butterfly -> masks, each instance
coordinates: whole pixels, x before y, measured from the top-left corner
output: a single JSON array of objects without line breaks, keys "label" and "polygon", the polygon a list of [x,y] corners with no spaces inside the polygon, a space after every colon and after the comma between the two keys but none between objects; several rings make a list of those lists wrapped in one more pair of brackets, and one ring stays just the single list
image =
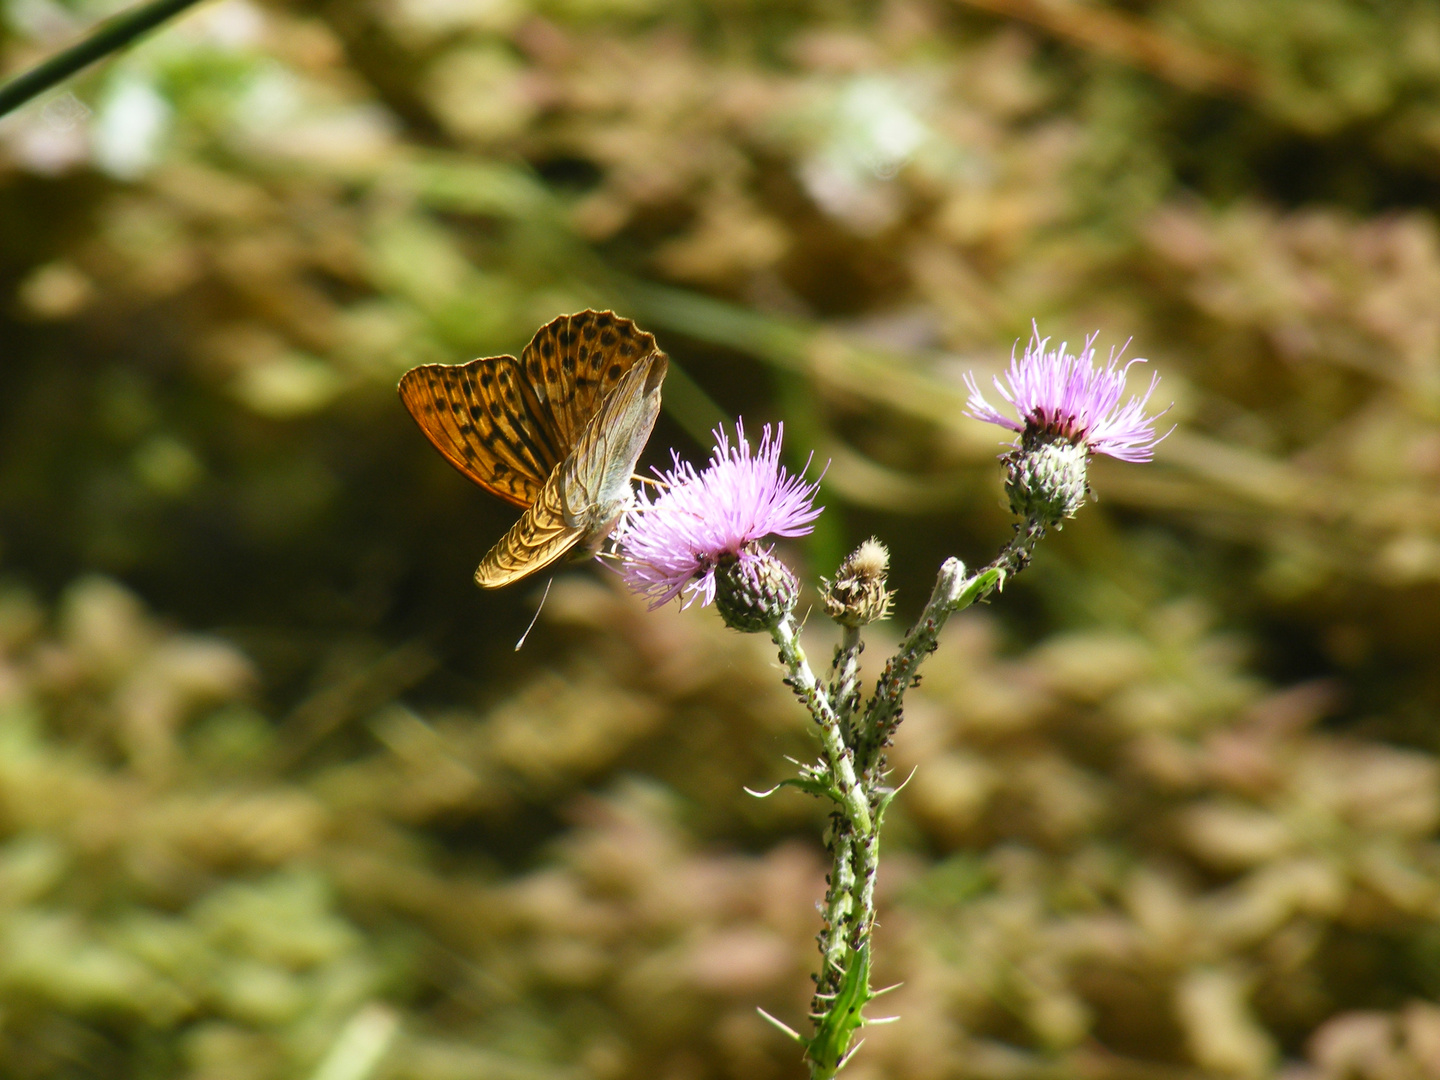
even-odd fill
[{"label": "butterfly", "polygon": [[400,399],[428,439],[457,470],[494,495],[525,509],[524,514],[481,560],[474,579],[485,589],[503,586],[545,568],[576,548],[585,558],[596,553],[631,500],[630,479],[658,415],[668,360],[651,335],[610,311],[587,311],[558,317],[539,329],[518,360],[508,354],[457,365],[427,364],[406,371],[398,385]]}]

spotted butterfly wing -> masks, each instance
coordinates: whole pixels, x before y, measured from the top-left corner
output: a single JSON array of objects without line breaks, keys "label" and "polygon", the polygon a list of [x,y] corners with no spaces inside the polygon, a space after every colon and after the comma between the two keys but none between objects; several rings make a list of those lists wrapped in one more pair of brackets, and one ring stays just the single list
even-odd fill
[{"label": "spotted butterfly wing", "polygon": [[660,387],[669,365],[663,353],[651,353],[627,371],[580,433],[574,449],[547,479],[534,503],[482,559],[475,576],[478,585],[491,588],[501,586],[543,568],[576,548],[591,556],[611,531],[630,499],[630,478],[656,420],[660,405]]},{"label": "spotted butterfly wing", "polygon": [[593,551],[609,532],[629,492],[629,476],[659,413],[659,388],[668,365],[652,336],[611,312],[587,311],[557,318],[538,331],[518,361],[509,355],[454,365],[423,365],[405,373],[398,388],[402,401],[431,443],[462,473],[493,494],[527,510],[525,515],[483,559],[475,578],[484,587],[497,587],[545,567],[579,544]]},{"label": "spotted butterfly wing", "polygon": [[541,401],[538,419],[549,426],[547,433],[555,445],[574,448],[584,427],[629,370],[644,357],[659,351],[654,336],[610,312],[585,311],[574,315],[559,317],[540,329],[522,352],[520,363],[526,382]]},{"label": "spotted butterfly wing", "polygon": [[407,371],[399,383],[400,398],[427,438],[453,466],[490,493],[524,508],[533,503],[551,470],[563,457],[563,451],[548,440],[545,427],[532,417],[539,407],[524,381],[518,361],[507,355],[456,365],[427,364]]}]

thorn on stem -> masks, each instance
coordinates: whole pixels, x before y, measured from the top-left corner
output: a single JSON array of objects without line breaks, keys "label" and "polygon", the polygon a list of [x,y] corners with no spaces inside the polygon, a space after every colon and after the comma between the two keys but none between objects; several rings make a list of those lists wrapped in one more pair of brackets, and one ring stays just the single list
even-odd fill
[{"label": "thorn on stem", "polygon": [[762,1008],[757,1007],[757,1012],[774,1026],[789,1036],[797,1042],[804,1046],[808,1046],[808,1040],[803,1036],[767,1012]]}]

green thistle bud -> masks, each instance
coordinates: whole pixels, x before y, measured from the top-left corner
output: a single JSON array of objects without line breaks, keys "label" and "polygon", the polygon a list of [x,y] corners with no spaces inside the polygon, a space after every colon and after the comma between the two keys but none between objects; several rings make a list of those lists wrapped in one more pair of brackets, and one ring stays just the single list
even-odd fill
[{"label": "green thistle bud", "polygon": [[769,552],[750,543],[737,558],[723,561],[715,569],[715,606],[728,626],[742,632],[760,632],[771,628],[792,611],[798,598],[798,582],[789,569]]},{"label": "green thistle bud", "polygon": [[1087,468],[1088,450],[1084,444],[1071,441],[1062,435],[1027,431],[1018,447],[1002,457],[1005,468],[1005,485],[1012,512],[1043,525],[1059,527],[1064,520],[1074,516],[1088,495]]}]

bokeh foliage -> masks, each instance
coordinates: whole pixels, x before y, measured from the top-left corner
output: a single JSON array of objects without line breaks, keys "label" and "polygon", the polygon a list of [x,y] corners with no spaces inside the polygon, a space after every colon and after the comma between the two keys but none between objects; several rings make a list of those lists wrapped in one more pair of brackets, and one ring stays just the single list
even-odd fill
[{"label": "bokeh foliage", "polygon": [[[915,777],[892,811],[877,957],[902,1023],[874,1031],[853,1068],[856,1077],[1440,1079],[1440,667],[1440,230],[1440,13],[1429,0],[702,2],[638,0],[219,0],[0,126],[0,1077],[391,1078],[775,1078],[799,1074],[795,1051],[754,1017],[754,1005],[801,1024],[820,892],[819,809],[788,793],[752,801],[809,738],[763,647],[702,612],[645,614],[602,571],[576,571],[559,582],[530,646],[512,653],[535,597],[476,594],[468,576],[509,511],[467,487],[418,436],[392,392],[406,366],[515,350],[556,312],[610,305],[655,332],[676,363],[651,455],[689,454],[721,413],[786,422],[790,450],[826,461],[822,528],[788,556],[822,574],[871,530],[892,545],[903,622],[946,554],[984,561],[1006,537],[992,431],[961,417],[964,370],[996,371],[1031,325],[1075,342],[1091,331],[1152,359],[1178,424],[1152,467],[1095,466],[1092,503],[994,607],[956,624],[901,727],[894,762]],[[5,0],[3,64],[20,71],[111,9],[98,4]]]}]

